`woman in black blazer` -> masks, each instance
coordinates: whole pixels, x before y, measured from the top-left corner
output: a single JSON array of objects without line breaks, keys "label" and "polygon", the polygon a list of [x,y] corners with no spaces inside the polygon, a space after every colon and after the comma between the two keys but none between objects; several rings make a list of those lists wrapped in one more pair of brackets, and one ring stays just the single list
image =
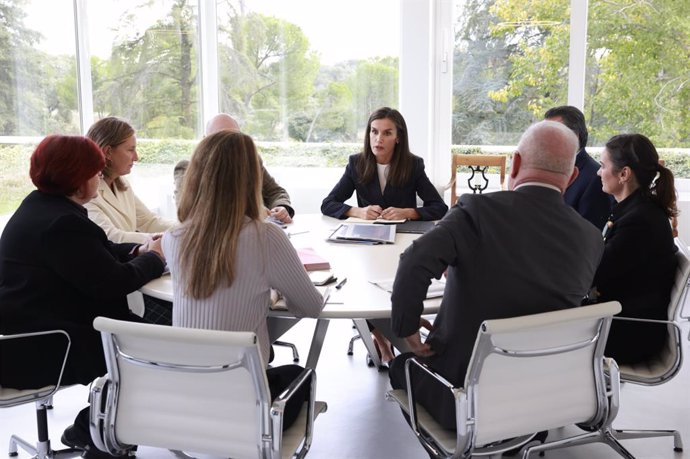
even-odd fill
[{"label": "woman in black blazer", "polygon": [[[321,211],[325,215],[341,219],[352,217],[372,220],[378,218],[393,220],[401,219],[418,220],[437,220],[442,218],[449,209],[425,173],[423,160],[410,152],[405,120],[397,110],[383,106],[371,114],[368,123],[362,152],[350,156],[343,176],[326,198],[322,201]],[[356,190],[358,207],[352,207],[344,203]],[[417,195],[423,200],[423,207],[417,207]]]},{"label": "woman in black blazer", "polygon": [[[414,220],[439,220],[446,214],[448,207],[425,173],[423,160],[410,152],[405,120],[397,110],[384,107],[373,112],[368,120],[363,151],[350,157],[343,176],[322,203],[321,210],[324,215],[342,219],[354,217],[370,220],[378,219],[395,220],[403,219]],[[373,334],[374,342],[384,365],[394,358],[390,343],[386,337],[369,323],[369,327]],[[358,207],[353,207],[344,203],[356,190]],[[423,200],[423,207],[417,207],[417,195]]]},{"label": "woman in black blazer", "polygon": [[[100,335],[91,325],[95,317],[102,316],[123,320],[138,318],[129,312],[126,295],[162,274],[165,264],[160,247],[160,240],[150,240],[144,245],[131,243],[117,244],[111,243],[102,229],[88,218],[84,204],[96,196],[100,173],[105,163],[105,158],[97,145],[85,137],[55,135],[47,137],[38,145],[31,158],[30,176],[37,189],[28,195],[8,222],[0,239],[0,333],[9,334],[58,329],[64,330],[70,335],[71,347],[62,380],[62,385],[85,384],[106,373],[106,369]],[[29,349],[26,342],[20,347],[16,340],[8,340],[0,345],[0,385],[20,389],[38,388],[54,383],[60,367],[63,349],[47,340],[33,342],[33,348]],[[75,422],[81,430],[81,438],[78,442],[66,432],[67,445],[85,447],[90,440],[88,429],[88,411],[83,410]]]},{"label": "woman in black blazer", "polygon": [[[670,220],[677,212],[673,173],[660,164],[656,149],[649,139],[639,134],[625,134],[611,137],[601,155],[601,166],[598,173],[601,177],[603,190],[614,196],[616,203],[603,231],[605,243],[605,250],[593,282],[598,302],[616,300],[622,303],[621,317],[626,317],[666,320],[668,303],[676,269],[675,247]],[[642,361],[659,352],[667,336],[666,326],[613,320],[605,353],[620,363],[631,363]]]}]

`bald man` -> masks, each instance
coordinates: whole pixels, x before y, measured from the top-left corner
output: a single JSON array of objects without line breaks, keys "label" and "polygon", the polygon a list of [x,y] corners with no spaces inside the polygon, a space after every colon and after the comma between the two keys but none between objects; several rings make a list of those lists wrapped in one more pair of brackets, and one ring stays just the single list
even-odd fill
[{"label": "bald man", "polygon": [[[392,292],[392,328],[394,333],[406,341],[413,353],[402,354],[393,361],[389,374],[393,388],[405,388],[404,361],[415,354],[456,386],[462,386],[479,327],[484,320],[519,316],[579,306],[589,289],[603,252],[601,233],[564,201],[563,192],[578,175],[574,165],[579,141],[572,131],[562,124],[554,121],[542,121],[531,126],[523,135],[513,156],[508,191],[461,196],[456,206],[430,231],[415,241],[401,256]],[[431,379],[417,374],[413,378],[417,399],[444,428],[456,429],[454,403],[449,393]],[[440,309],[426,342],[421,342],[419,330],[423,304],[431,278],[440,278],[446,271],[447,283]]]},{"label": "bald man", "polygon": [[[284,188],[280,187],[277,183],[265,168],[261,161],[262,177],[262,195],[265,207],[269,216],[274,219],[284,223],[291,223],[295,212],[291,205],[290,199],[289,195]],[[239,125],[235,119],[228,114],[222,113],[211,118],[206,125],[205,135],[209,135],[222,130],[227,130],[240,131]],[[182,160],[176,164],[174,171],[175,193],[175,200],[179,199],[182,186],[183,179],[189,164],[189,160]]]}]

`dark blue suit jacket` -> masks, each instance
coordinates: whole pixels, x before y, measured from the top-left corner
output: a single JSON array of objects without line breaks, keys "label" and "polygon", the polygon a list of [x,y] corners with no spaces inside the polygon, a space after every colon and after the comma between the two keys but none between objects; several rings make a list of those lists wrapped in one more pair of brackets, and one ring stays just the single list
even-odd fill
[{"label": "dark blue suit jacket", "polygon": [[576,165],[579,170],[579,174],[575,181],[567,188],[564,194],[564,199],[566,203],[572,207],[582,216],[601,230],[607,219],[610,213],[613,200],[611,196],[603,192],[601,180],[597,173],[599,165],[583,148],[578,153],[576,159]]},{"label": "dark blue suit jacket", "polygon": [[[437,220],[442,218],[449,209],[425,173],[423,159],[415,156],[415,166],[412,178],[409,183],[402,187],[394,187],[388,182],[382,194],[378,178],[366,184],[360,183],[355,164],[360,154],[350,155],[344,174],[340,180],[323,201],[321,207],[321,212],[325,215],[341,219],[347,218],[345,213],[352,207],[343,203],[350,198],[353,192],[357,192],[357,202],[359,207],[365,207],[371,205],[378,205],[382,207],[415,208],[419,214],[422,220]],[[417,207],[417,195],[423,200],[423,207]]]}]

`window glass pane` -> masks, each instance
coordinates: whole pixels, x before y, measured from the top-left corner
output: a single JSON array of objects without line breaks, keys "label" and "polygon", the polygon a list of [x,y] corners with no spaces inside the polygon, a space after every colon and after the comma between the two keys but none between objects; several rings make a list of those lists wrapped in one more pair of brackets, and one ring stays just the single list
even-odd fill
[{"label": "window glass pane", "polygon": [[88,3],[89,21],[95,120],[111,114],[130,120],[140,138],[195,138],[198,134],[199,97],[197,21],[197,2],[189,0],[110,0]]},{"label": "window glass pane", "polygon": [[[48,2],[39,0],[0,0],[0,136],[14,137],[0,143],[0,215],[12,212],[33,187],[28,175],[30,155],[41,136],[52,133],[78,134],[80,130],[77,99],[75,44],[73,29],[72,0],[56,0]],[[0,230],[5,218],[0,217]]]},{"label": "window glass pane", "polygon": [[0,5],[0,122],[0,135],[13,136],[40,136],[47,133],[79,133],[79,119],[77,109],[75,43],[73,31],[73,13],[71,0],[39,1],[1,0]]},{"label": "window glass pane", "polygon": [[246,0],[222,2],[218,5],[220,102],[221,110],[236,116],[243,129],[259,140],[313,142],[361,142],[361,136],[370,112],[384,105],[396,107],[398,103],[398,59],[399,25],[398,0],[351,0],[337,3],[318,0]]},{"label": "window glass pane", "polygon": [[585,112],[590,130],[590,145],[601,146],[613,135],[623,132],[639,132],[649,137],[657,147],[690,147],[690,55],[690,25],[687,1],[659,0],[652,2],[613,2],[601,0],[589,0],[587,81],[585,97]]},{"label": "window glass pane", "polygon": [[567,103],[570,0],[558,0],[526,2],[522,0],[455,0],[456,11],[454,57],[452,144],[477,145],[515,145],[524,129],[535,120],[542,119],[546,108]]}]

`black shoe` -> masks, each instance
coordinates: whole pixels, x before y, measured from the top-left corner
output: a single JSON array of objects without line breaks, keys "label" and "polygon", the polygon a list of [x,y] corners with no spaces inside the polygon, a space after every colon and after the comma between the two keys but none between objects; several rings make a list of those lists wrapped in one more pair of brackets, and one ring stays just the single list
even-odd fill
[{"label": "black shoe", "polygon": [[73,425],[66,428],[61,437],[61,442],[65,445],[71,448],[77,449],[84,450],[89,446],[89,438],[85,438],[82,432]]}]

